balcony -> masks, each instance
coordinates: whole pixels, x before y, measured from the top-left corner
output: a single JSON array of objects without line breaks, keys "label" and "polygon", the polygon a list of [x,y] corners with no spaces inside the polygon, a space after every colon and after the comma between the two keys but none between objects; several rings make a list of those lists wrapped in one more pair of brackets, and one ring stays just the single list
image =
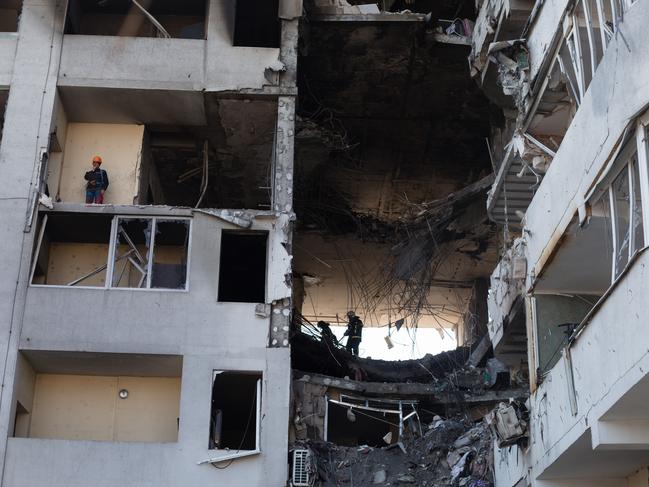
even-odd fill
[{"label": "balcony", "polygon": [[[539,480],[570,478],[566,483],[551,483],[547,485],[583,485],[599,485],[598,478],[617,479],[620,485],[626,485],[625,478],[649,462],[649,414],[644,401],[649,393],[649,356],[645,341],[637,338],[646,335],[645,298],[649,290],[649,253],[642,251],[596,308],[591,311],[584,321],[585,326],[572,343],[560,356],[530,400],[535,420],[532,424],[530,448],[528,455],[533,477]],[[515,465],[521,452],[515,447],[501,450],[498,454],[504,464]]]},{"label": "balcony", "polygon": [[[289,409],[289,349],[261,349],[257,354],[243,349],[240,342],[222,354],[206,348],[207,340],[188,349],[184,356],[63,352],[43,350],[24,350],[20,355],[14,400],[25,404],[19,409],[15,403],[17,419],[27,411],[35,416],[37,429],[49,424],[49,437],[36,438],[20,429],[24,421],[18,420],[16,433],[8,441],[4,481],[12,485],[35,487],[96,485],[107,486],[116,483],[126,485],[154,483],[161,486],[230,484],[241,485],[241,477],[246,479],[245,485],[284,485],[286,481],[287,425]],[[240,444],[241,432],[239,424],[248,418],[247,414],[238,415],[236,409],[247,412],[255,405],[258,413],[256,454],[230,462],[228,468],[219,470],[202,462],[232,451],[218,450],[207,441],[212,437],[211,414],[213,403],[228,414],[223,414],[223,445]],[[263,400],[255,401],[250,389],[230,379],[228,395],[222,394],[224,384],[215,379],[224,376],[250,375],[251,370],[264,379],[252,382]],[[77,465],[74,469],[52,475],[52,465]],[[24,386],[30,378],[38,383],[34,390]],[[71,410],[68,406],[83,410],[83,414],[70,415]],[[37,407],[29,407],[31,394]],[[178,387],[182,369],[182,386]],[[118,435],[108,437],[109,430]]]}]

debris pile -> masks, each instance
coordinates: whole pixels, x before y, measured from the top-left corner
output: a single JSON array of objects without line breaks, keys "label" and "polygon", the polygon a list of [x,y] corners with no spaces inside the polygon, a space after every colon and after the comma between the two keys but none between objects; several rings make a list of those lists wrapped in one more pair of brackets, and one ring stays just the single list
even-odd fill
[{"label": "debris pile", "polygon": [[347,485],[359,486],[390,485],[444,486],[491,487],[493,478],[492,473],[493,457],[492,434],[488,425],[482,421],[476,424],[457,418],[444,419],[436,415],[421,436],[412,432],[404,434],[402,441],[384,447],[376,448],[365,445],[357,447],[343,447],[324,442],[305,441],[299,446],[310,450],[312,485],[321,487]]}]

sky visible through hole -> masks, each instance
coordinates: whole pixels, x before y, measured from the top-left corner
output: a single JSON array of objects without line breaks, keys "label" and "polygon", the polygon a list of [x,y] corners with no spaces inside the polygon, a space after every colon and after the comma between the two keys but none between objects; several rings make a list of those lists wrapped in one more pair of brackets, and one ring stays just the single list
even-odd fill
[{"label": "sky visible through hole", "polygon": [[[363,327],[363,338],[359,348],[360,357],[384,360],[406,360],[422,358],[428,353],[435,354],[455,349],[456,345],[455,335],[452,330],[445,330],[443,338],[437,328],[419,328],[414,330],[403,327],[398,332],[392,327],[391,338],[394,347],[389,350],[384,337],[388,335],[388,327],[375,328],[371,327]],[[346,344],[347,337],[343,337],[346,327],[332,325],[331,329],[342,344]],[[415,342],[413,347],[413,338]]]}]

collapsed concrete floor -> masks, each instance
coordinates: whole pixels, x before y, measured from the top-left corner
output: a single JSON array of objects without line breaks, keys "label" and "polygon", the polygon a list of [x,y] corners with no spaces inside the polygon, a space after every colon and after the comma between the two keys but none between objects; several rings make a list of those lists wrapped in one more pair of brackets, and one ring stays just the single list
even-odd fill
[{"label": "collapsed concrete floor", "polygon": [[293,450],[304,455],[310,486],[358,486],[411,484],[425,486],[454,486],[488,487],[492,485],[493,443],[495,438],[501,443],[505,434],[511,442],[524,440],[524,417],[511,405],[520,404],[527,395],[528,385],[525,378],[515,374],[496,359],[483,357],[480,366],[469,365],[471,354],[464,348],[415,360],[392,362],[358,358],[322,339],[295,331],[292,337],[293,350],[292,419],[290,434]]},{"label": "collapsed concrete floor", "polygon": [[411,484],[421,486],[453,486],[488,487],[492,485],[492,437],[488,428],[483,422],[476,425],[458,419],[444,419],[438,417],[433,422],[427,425],[422,436],[412,436],[405,439],[400,444],[375,448],[364,445],[359,447],[342,447],[323,442],[308,441],[295,446],[308,448],[311,452],[311,466],[316,485],[324,487],[346,485],[355,486]]}]

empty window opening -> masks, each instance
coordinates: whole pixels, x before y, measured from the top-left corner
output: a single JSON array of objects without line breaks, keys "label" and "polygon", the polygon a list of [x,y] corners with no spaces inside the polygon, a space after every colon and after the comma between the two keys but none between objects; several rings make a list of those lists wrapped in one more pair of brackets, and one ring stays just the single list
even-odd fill
[{"label": "empty window opening", "polygon": [[0,32],[18,32],[19,20],[22,9],[23,0],[0,0]]},{"label": "empty window opening", "polygon": [[228,302],[237,302],[260,303],[265,302],[266,262],[267,258],[267,232],[249,232],[223,231],[221,237],[221,247],[219,281],[219,301]]},{"label": "empty window opening", "polygon": [[233,46],[278,48],[280,44],[280,29],[281,25],[278,15],[279,0],[236,0],[235,24]]},{"label": "empty window opening", "polygon": [[142,37],[166,37],[192,39],[205,39],[208,2],[204,0],[188,0],[181,2],[170,0],[138,0],[137,4],[132,0],[70,0],[65,30],[67,34]]},{"label": "empty window opening", "polygon": [[176,442],[178,435],[182,359],[176,356],[81,353],[38,351],[29,351],[29,357],[21,353],[16,376],[16,389],[20,397],[15,417],[14,436],[20,437],[78,440],[141,442]]},{"label": "empty window opening", "polygon": [[[190,219],[173,219],[114,217],[109,215],[74,213],[47,213],[39,221],[37,244],[32,265],[32,284],[147,289],[153,288],[170,289],[187,289],[187,268],[189,257]],[[112,246],[113,254],[109,259],[109,250]]]},{"label": "empty window opening", "polygon": [[261,374],[223,371],[214,371],[211,405],[209,449],[228,449],[233,451],[252,450],[259,450],[260,413],[261,409]]},{"label": "empty window opening", "polygon": [[105,287],[112,216],[80,213],[49,213],[44,215],[39,224],[36,252],[32,265],[32,284],[101,287]]},{"label": "empty window opening", "polygon": [[189,220],[146,218],[121,218],[117,219],[114,248],[111,287],[185,289],[186,285],[189,239]]},{"label": "empty window opening", "polygon": [[397,443],[406,428],[417,434],[421,434],[420,423],[416,407],[417,401],[406,401],[351,397],[353,396],[340,395],[340,400],[328,399],[327,418],[327,440],[342,446],[350,446],[367,445],[375,447],[380,447]]}]

